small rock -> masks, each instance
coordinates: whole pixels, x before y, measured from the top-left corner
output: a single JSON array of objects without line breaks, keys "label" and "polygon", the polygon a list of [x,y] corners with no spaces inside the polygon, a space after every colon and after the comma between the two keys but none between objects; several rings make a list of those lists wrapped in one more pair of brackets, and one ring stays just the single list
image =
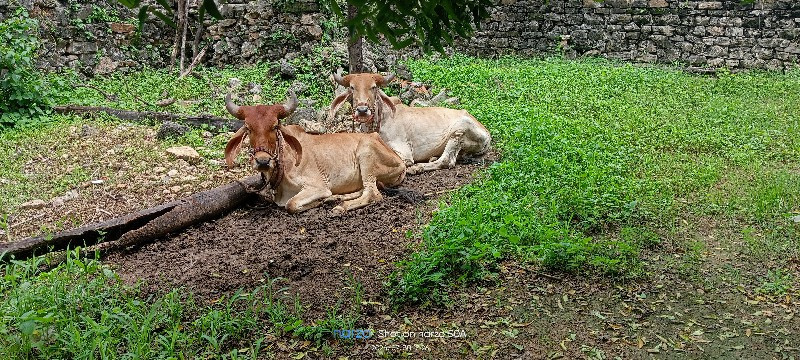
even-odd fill
[{"label": "small rock", "polygon": [[252,94],[260,94],[262,91],[262,85],[254,83],[247,84],[249,89],[248,91]]},{"label": "small rock", "polygon": [[65,202],[63,199],[59,198],[55,198],[54,200],[53,198],[52,204],[54,207],[58,207],[63,206]]},{"label": "small rock", "polygon": [[203,131],[201,134],[202,137],[205,138],[212,138],[213,136],[213,134],[211,132],[207,131]]},{"label": "small rock", "polygon": [[404,65],[398,65],[395,71],[396,76],[401,79],[406,79],[404,80],[412,81],[413,79],[412,75],[408,68]]},{"label": "small rock", "polygon": [[295,77],[296,71],[294,67],[289,62],[284,59],[282,59],[280,63],[280,73],[282,78],[287,79],[292,79]]},{"label": "small rock", "polygon": [[104,180],[98,179],[97,180],[93,180],[89,182],[93,185],[99,185],[104,183]]},{"label": "small rock", "polygon": [[187,146],[180,146],[178,147],[173,147],[166,149],[167,153],[179,159],[184,160],[190,162],[196,162],[201,159],[200,155],[196,150],[191,147]]},{"label": "small rock", "polygon": [[10,184],[11,182],[12,181],[4,178],[0,178],[0,184]]},{"label": "small rock", "polygon": [[189,132],[191,130],[188,126],[169,121],[164,121],[166,122],[162,123],[156,135],[158,139],[162,140],[166,139],[170,137],[178,137],[183,135]]},{"label": "small rock", "polygon": [[798,216],[791,217],[790,220],[794,222],[795,223],[800,223],[800,215],[796,215]]},{"label": "small rock", "polygon": [[441,90],[437,95],[430,99],[430,104],[435,105],[436,105],[448,98],[447,97],[447,93],[446,89]]},{"label": "small rock", "polygon": [[167,168],[159,166],[152,169],[153,172],[156,173],[161,173],[167,170],[165,169]]},{"label": "small rock", "polygon": [[80,136],[83,137],[87,137],[92,136],[98,133],[98,130],[95,128],[86,124],[83,124],[81,128]]},{"label": "small rock", "polygon": [[174,193],[177,193],[181,191],[182,187],[183,186],[177,185],[169,188],[170,191]]},{"label": "small rock", "polygon": [[318,122],[301,119],[297,124],[302,127],[307,133],[316,134],[322,134],[327,133],[327,128],[322,124]]},{"label": "small rock", "polygon": [[444,101],[445,104],[450,105],[456,105],[460,104],[460,102],[459,98],[455,97],[452,97],[445,100]]},{"label": "small rock", "polygon": [[42,208],[48,204],[44,201],[40,199],[35,199],[24,203],[20,205],[20,209],[38,209]]},{"label": "small rock", "polygon": [[230,78],[228,82],[228,86],[230,90],[238,89],[241,85],[241,81],[237,78]]},{"label": "small rock", "polygon": [[178,174],[178,170],[173,169],[171,170],[167,173],[167,176],[172,177],[174,177]]},{"label": "small rock", "polygon": [[164,189],[163,192],[163,194],[170,194],[170,189]]},{"label": "small rock", "polygon": [[293,92],[298,95],[302,95],[304,93],[308,90],[308,86],[304,83],[302,82],[296,81],[290,86],[289,90],[295,91]]}]

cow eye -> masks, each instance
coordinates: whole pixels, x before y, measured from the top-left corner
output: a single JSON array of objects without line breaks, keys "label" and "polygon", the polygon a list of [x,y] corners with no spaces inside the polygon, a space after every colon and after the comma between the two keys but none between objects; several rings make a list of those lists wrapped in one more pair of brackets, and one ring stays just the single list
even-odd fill
[{"label": "cow eye", "polygon": [[376,87],[376,85],[372,85],[372,89],[375,89]]}]

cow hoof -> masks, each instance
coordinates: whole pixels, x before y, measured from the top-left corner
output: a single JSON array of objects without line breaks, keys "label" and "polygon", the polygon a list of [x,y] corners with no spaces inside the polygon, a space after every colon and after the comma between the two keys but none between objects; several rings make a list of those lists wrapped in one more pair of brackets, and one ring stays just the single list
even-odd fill
[{"label": "cow hoof", "polygon": [[334,207],[331,211],[332,214],[336,216],[338,216],[344,213],[347,210],[341,205]]},{"label": "cow hoof", "polygon": [[417,165],[413,165],[415,166],[408,167],[406,171],[406,174],[409,175],[413,175],[418,174],[423,172],[423,170],[422,166]]}]

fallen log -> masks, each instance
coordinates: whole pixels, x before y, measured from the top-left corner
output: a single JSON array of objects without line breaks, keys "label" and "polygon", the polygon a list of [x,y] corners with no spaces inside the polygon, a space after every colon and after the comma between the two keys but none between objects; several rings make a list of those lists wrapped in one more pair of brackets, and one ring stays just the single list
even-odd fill
[{"label": "fallen log", "polygon": [[206,125],[218,128],[226,128],[232,131],[238,130],[242,125],[242,121],[238,120],[210,115],[188,115],[149,111],[135,111],[118,109],[106,107],[67,105],[52,107],[55,112],[63,114],[91,114],[101,112],[105,113],[123,120],[132,121],[141,121],[151,119],[163,122],[165,121],[182,122],[197,127],[202,125]]},{"label": "fallen log", "polygon": [[61,232],[51,235],[32,237],[9,243],[0,243],[0,260],[14,259],[25,259],[48,252],[103,243],[105,250],[120,249],[135,245],[141,245],[200,222],[207,221],[235,208],[248,199],[252,193],[249,188],[259,187],[263,182],[260,176],[255,175],[208,190],[196,193],[188,197],[105,221]]}]

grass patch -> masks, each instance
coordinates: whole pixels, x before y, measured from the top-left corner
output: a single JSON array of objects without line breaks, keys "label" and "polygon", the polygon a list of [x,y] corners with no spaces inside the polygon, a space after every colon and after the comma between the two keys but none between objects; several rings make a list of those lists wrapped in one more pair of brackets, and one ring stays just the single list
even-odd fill
[{"label": "grass patch", "polygon": [[282,295],[288,290],[280,285],[281,279],[270,279],[264,285],[246,292],[238,291],[215,301],[213,305],[202,305],[195,302],[191,294],[182,289],[175,289],[166,294],[144,298],[137,288],[125,285],[114,272],[94,259],[78,257],[69,251],[65,261],[50,271],[39,271],[47,261],[42,257],[0,265],[0,293],[5,300],[0,303],[0,352],[10,358],[203,358],[219,356],[223,358],[257,358],[269,354],[264,338],[268,333],[274,336],[289,335],[318,342],[334,329],[352,329],[359,315],[330,309],[327,317],[311,325],[302,320],[303,309],[297,299]]},{"label": "grass patch", "polygon": [[766,73],[724,74],[718,78],[700,77],[674,70],[628,65],[593,58],[577,61],[504,59],[482,60],[459,56],[438,60],[419,60],[408,63],[417,78],[460,96],[461,104],[489,128],[503,159],[489,168],[478,181],[455,194],[423,231],[421,247],[390,278],[390,293],[397,302],[441,300],[449,285],[490,275],[498,259],[518,254],[537,260],[549,270],[630,276],[639,273],[640,248],[658,245],[657,229],[673,228],[677,215],[685,212],[735,217],[762,225],[785,220],[786,213],[796,211],[800,192],[797,168],[800,151],[800,106],[800,73],[784,75]]}]

